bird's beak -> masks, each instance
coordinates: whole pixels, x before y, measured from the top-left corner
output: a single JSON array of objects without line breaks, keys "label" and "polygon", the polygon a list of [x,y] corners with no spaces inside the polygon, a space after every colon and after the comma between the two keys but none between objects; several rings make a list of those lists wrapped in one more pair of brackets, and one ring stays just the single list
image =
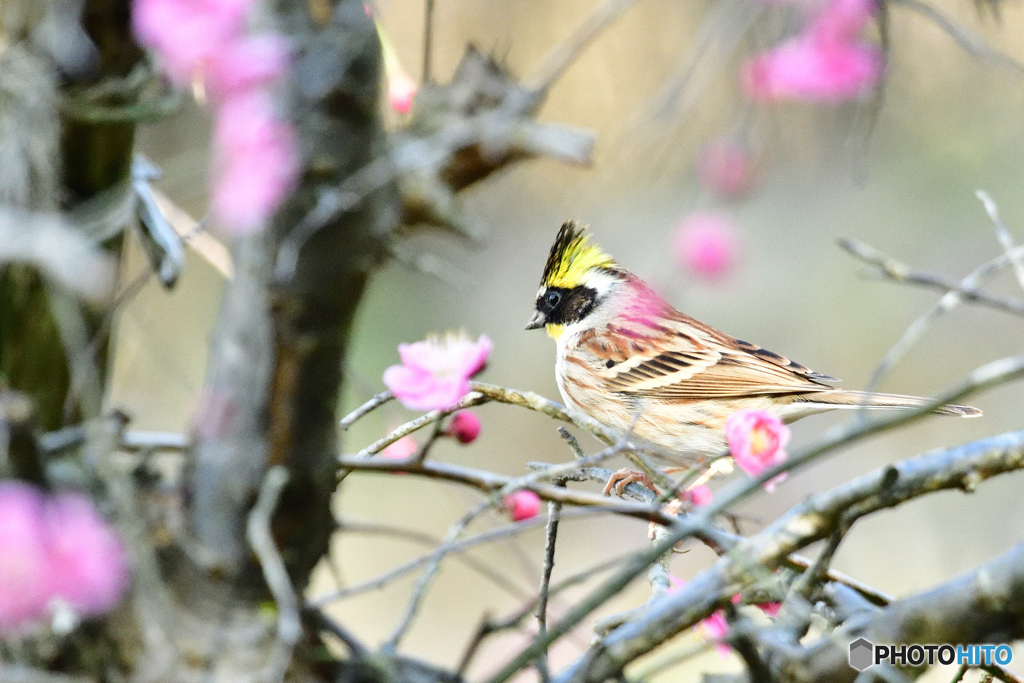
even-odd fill
[{"label": "bird's beak", "polygon": [[541,328],[546,324],[546,317],[539,311],[535,311],[533,315],[530,319],[525,329],[530,330]]}]

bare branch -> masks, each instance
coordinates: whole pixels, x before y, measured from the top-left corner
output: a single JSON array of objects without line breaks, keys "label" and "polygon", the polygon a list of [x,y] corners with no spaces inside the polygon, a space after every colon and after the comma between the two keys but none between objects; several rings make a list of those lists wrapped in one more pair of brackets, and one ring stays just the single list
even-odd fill
[{"label": "bare branch", "polygon": [[395,398],[389,389],[376,395],[365,403],[344,417],[339,423],[342,431],[346,431],[357,421],[374,410]]},{"label": "bare branch", "polygon": [[264,577],[277,605],[277,641],[268,663],[264,679],[269,683],[283,681],[292,657],[292,651],[301,634],[301,625],[299,611],[299,602],[285,566],[271,533],[271,519],[281,493],[287,483],[289,477],[287,469],[282,466],[275,466],[268,471],[261,485],[257,501],[249,515],[247,526],[247,540],[260,561]]},{"label": "bare branch", "polygon": [[[937,303],[914,320],[889,350],[873,372],[866,387],[866,391],[873,391],[888,373],[919,340],[927,329],[939,316],[952,310],[963,302],[963,296],[957,291],[948,291]],[[1020,246],[978,267],[962,280],[958,290],[974,290],[984,281],[1011,264],[1013,258],[1020,258],[1024,253],[1024,246]]]},{"label": "bare branch", "polygon": [[988,306],[997,310],[1016,315],[1024,316],[1024,301],[1010,298],[976,289],[964,289],[961,282],[945,276],[930,273],[915,271],[909,266],[862,242],[851,238],[840,238],[837,243],[847,252],[865,262],[878,268],[878,273],[882,276],[896,282],[921,286],[945,292],[956,292],[967,301]]},{"label": "bare branch", "polygon": [[998,210],[998,206],[988,193],[982,190],[978,190],[975,195],[982,203],[996,231],[998,239],[1005,252],[1010,259],[1019,285],[1024,291],[1024,258],[1019,254],[1014,254],[1013,238],[1003,222]]},{"label": "bare branch", "polygon": [[[547,609],[551,575],[553,571],[559,521],[561,510],[561,504],[556,502],[548,502],[548,518],[546,526],[544,562],[540,587],[538,595],[536,615],[539,634],[545,634],[547,621]],[[550,671],[548,666],[546,649],[538,658],[537,665],[538,672],[542,683],[550,683]]]},{"label": "bare branch", "polygon": [[[394,652],[410,626],[418,611],[424,597],[439,569],[440,565],[446,554],[435,552],[431,557],[425,570],[415,585],[409,603],[403,616],[395,630],[383,647],[385,652]],[[489,500],[478,505],[466,513],[449,528],[440,549],[444,549],[454,544],[477,516],[494,506],[494,502]]]}]

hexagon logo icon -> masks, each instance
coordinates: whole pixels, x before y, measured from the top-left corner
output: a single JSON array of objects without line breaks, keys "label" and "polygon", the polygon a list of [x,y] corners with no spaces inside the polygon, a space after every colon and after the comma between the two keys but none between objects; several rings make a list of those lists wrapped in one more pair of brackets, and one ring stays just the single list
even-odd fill
[{"label": "hexagon logo icon", "polygon": [[849,644],[849,663],[851,667],[859,671],[863,671],[873,664],[873,651],[874,647],[872,643],[863,638],[859,638]]}]

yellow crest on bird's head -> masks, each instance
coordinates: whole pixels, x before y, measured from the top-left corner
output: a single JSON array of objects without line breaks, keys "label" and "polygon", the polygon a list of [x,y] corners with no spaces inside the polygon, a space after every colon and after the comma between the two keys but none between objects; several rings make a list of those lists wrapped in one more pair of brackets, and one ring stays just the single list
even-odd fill
[{"label": "yellow crest on bird's head", "polygon": [[561,227],[549,254],[544,270],[541,285],[547,287],[573,288],[579,285],[588,271],[594,268],[614,268],[616,265],[613,259],[596,245],[590,243],[589,236],[584,234],[584,229],[572,221],[566,221]]}]

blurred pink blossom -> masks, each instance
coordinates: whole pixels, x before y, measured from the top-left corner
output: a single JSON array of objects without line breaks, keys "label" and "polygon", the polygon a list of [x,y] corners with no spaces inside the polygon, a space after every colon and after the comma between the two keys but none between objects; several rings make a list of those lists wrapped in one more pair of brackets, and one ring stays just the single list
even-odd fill
[{"label": "blurred pink blossom", "polygon": [[[720,641],[728,634],[728,624],[722,610],[718,610],[698,623],[697,628],[702,637],[707,640]],[[670,587],[667,592],[671,594],[677,592],[685,586],[685,581],[670,574],[669,579]],[[730,650],[730,646],[723,642],[717,642],[714,646],[722,657],[728,657]],[[737,593],[731,599],[732,604],[739,604],[741,597]]]},{"label": "blurred pink blossom", "polygon": [[276,117],[273,99],[265,92],[257,90],[228,98],[218,108],[214,136],[215,159],[214,157],[212,208],[219,222],[236,234],[247,234],[259,229],[273,214],[297,182],[299,163],[294,136],[290,127]]},{"label": "blurred pink blossom", "polygon": [[704,639],[710,641],[715,641],[715,650],[724,658],[728,657],[730,650],[729,645],[721,641],[727,636],[729,628],[728,623],[722,610],[718,610],[698,624],[698,629]]},{"label": "blurred pink blossom", "polygon": [[873,45],[857,43],[828,43],[815,40],[813,36],[800,36],[754,58],[744,66],[744,86],[749,96],[757,100],[782,100],[787,99],[826,102],[838,102],[856,98],[868,92],[877,82],[881,74],[884,61],[881,51]]},{"label": "blurred pink blossom", "polygon": [[225,48],[242,30],[247,13],[255,0],[134,0],[131,13],[134,33],[141,44],[158,52],[162,59],[164,68],[170,78],[178,85],[186,85],[196,70],[208,59]]},{"label": "blurred pink blossom", "polygon": [[690,215],[681,222],[674,233],[672,244],[674,254],[679,265],[687,271],[707,279],[715,279],[727,274],[736,263],[739,241],[738,232],[729,217],[719,212],[698,212]]},{"label": "blurred pink blossom", "polygon": [[463,333],[455,334],[449,333],[440,338],[432,337],[426,340],[409,344],[400,344],[398,350],[403,364],[391,366],[384,371],[383,381],[401,403],[409,409],[426,411],[451,408],[470,391],[470,378],[484,368],[493,344],[486,335],[481,335],[475,343]]},{"label": "blurred pink blossom", "polygon": [[877,0],[830,0],[812,21],[809,27],[809,33],[818,43],[847,44],[857,41],[861,32],[877,11]]},{"label": "blurred pink blossom", "polygon": [[481,426],[479,418],[472,412],[467,410],[463,410],[455,413],[450,422],[446,432],[463,444],[468,444],[474,441],[478,437],[481,430]]},{"label": "blurred pink blossom", "polygon": [[37,488],[24,483],[8,480],[0,482],[0,634],[16,631],[26,622],[38,620],[44,616],[50,593],[49,578],[49,563],[42,523],[42,494]]},{"label": "blurred pink blossom", "polygon": [[505,506],[509,511],[514,521],[520,521],[534,517],[538,514],[541,506],[541,500],[537,494],[528,490],[520,490],[506,496],[503,501]]},{"label": "blurred pink blossom", "polygon": [[287,40],[276,34],[268,33],[241,37],[211,56],[206,66],[206,76],[209,89],[212,94],[221,99],[249,91],[271,84],[285,74],[290,60],[290,50]]},{"label": "blurred pink blossom", "polygon": [[403,460],[407,459],[416,453],[419,447],[415,440],[410,436],[404,436],[386,447],[379,453],[380,457],[396,460]]},{"label": "blurred pink blossom", "polygon": [[403,71],[388,74],[388,95],[389,103],[393,110],[401,114],[407,114],[411,111],[413,103],[418,87],[415,81]]},{"label": "blurred pink blossom", "polygon": [[63,599],[81,616],[90,617],[110,611],[117,605],[129,583],[129,572],[126,551],[121,541],[96,510],[91,500],[83,494],[74,491],[55,494],[47,503],[44,516],[49,543],[50,559],[50,588],[54,595]]},{"label": "blurred pink blossom", "polygon": [[[764,471],[784,462],[787,457],[785,449],[790,437],[790,430],[777,416],[765,410],[756,410],[742,409],[731,414],[726,422],[725,435],[735,464],[752,476],[758,476]],[[765,488],[768,492],[772,492],[776,484],[786,477],[784,472],[766,483]]]},{"label": "blurred pink blossom", "polygon": [[767,616],[774,619],[777,615],[781,607],[781,602],[771,602],[769,603],[762,603],[757,605]]},{"label": "blurred pink blossom", "polygon": [[707,143],[701,150],[697,160],[696,168],[700,184],[705,188],[723,197],[730,198],[739,198],[746,194],[751,188],[754,178],[754,165],[749,150],[729,140],[722,139]]},{"label": "blurred pink blossom", "polygon": [[685,491],[686,498],[692,502],[694,506],[702,506],[710,504],[713,498],[713,494],[710,488],[706,485],[699,485]]},{"label": "blurred pink blossom", "polygon": [[129,569],[125,548],[112,529],[98,513],[90,499],[83,494],[68,492],[47,496],[34,486],[21,482],[3,480],[0,484],[0,634],[14,632],[31,622],[45,618],[53,600],[64,600],[79,616],[90,617],[112,610],[121,599],[129,583]]}]

